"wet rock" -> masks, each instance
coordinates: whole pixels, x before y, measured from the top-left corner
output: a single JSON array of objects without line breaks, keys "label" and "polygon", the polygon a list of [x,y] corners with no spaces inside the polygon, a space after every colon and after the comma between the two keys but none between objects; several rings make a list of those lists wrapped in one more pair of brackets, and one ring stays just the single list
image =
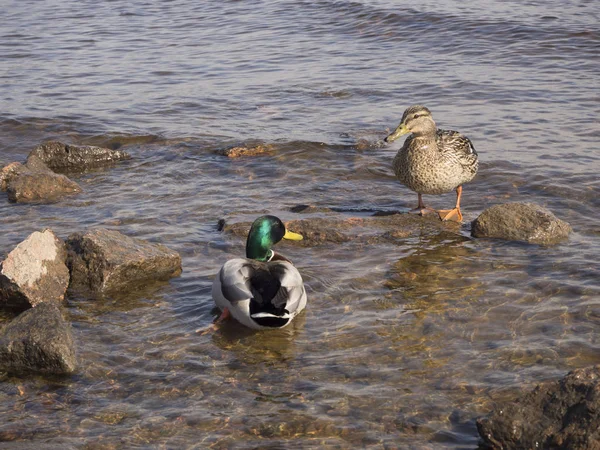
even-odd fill
[{"label": "wet rock", "polygon": [[50,141],[39,145],[32,150],[28,158],[36,157],[42,160],[50,169],[60,172],[82,172],[87,170],[112,164],[118,161],[132,158],[129,154],[123,151],[115,150],[93,146],[84,146],[70,145],[55,141]]},{"label": "wet rock", "polygon": [[222,150],[217,151],[218,154],[226,156],[230,158],[236,158],[244,156],[255,156],[268,153],[272,153],[274,149],[273,145],[265,144],[260,144],[255,146],[238,146]]},{"label": "wet rock", "polygon": [[76,233],[69,236],[66,242],[68,250],[68,265],[71,272],[71,284],[76,287],[85,287],[93,292],[102,293],[111,293],[132,288],[144,282],[152,280],[165,280],[181,273],[181,258],[179,254],[160,244],[153,244],[143,240],[126,236],[119,232],[102,228],[98,228],[82,233]]},{"label": "wet rock", "polygon": [[43,303],[22,313],[6,325],[0,332],[0,370],[19,373],[31,372],[60,375],[73,373],[76,368],[75,348],[70,325],[64,320],[59,306],[53,303]]},{"label": "wet rock", "polygon": [[57,200],[65,195],[80,193],[82,190],[79,185],[63,175],[46,173],[30,172],[25,172],[9,182],[7,187],[8,201],[21,203],[38,202],[51,202]]},{"label": "wet rock", "polygon": [[509,203],[494,206],[484,211],[472,224],[472,233],[473,237],[496,238],[546,245],[551,245],[566,239],[572,230],[569,224],[557,218],[547,209],[532,203]]},{"label": "wet rock", "polygon": [[35,232],[14,248],[0,265],[0,306],[12,310],[23,310],[47,302],[58,302],[62,301],[69,283],[69,273],[66,263],[66,251],[64,242],[53,233],[49,228],[41,232]]},{"label": "wet rock", "polygon": [[479,448],[492,448],[496,449],[523,448],[582,449],[600,449],[600,364],[587,368],[574,370],[560,380],[540,384],[532,391],[518,398],[513,402],[499,405],[488,417],[477,419],[477,427],[483,442]]},{"label": "wet rock", "polygon": [[65,195],[81,192],[81,189],[78,184],[63,175],[57,174],[47,167],[43,161],[35,156],[31,156],[25,165],[17,162],[14,162],[4,167],[0,173],[0,188],[7,191],[9,200],[13,202],[42,202],[55,201]]},{"label": "wet rock", "polygon": [[19,162],[14,162],[4,166],[0,172],[0,190],[5,191],[7,190],[8,183],[19,175],[27,171],[27,168]]}]

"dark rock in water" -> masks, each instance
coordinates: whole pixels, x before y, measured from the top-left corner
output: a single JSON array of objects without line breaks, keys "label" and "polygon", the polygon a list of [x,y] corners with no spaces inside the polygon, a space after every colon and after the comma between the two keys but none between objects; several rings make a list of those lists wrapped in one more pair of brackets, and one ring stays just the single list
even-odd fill
[{"label": "dark rock in water", "polygon": [[0,330],[0,370],[15,373],[33,372],[37,373],[59,375],[70,374],[74,372],[76,367],[75,347],[70,326],[63,317],[59,306],[51,302],[39,304],[39,305],[22,313]]},{"label": "dark rock in water", "polygon": [[477,427],[483,442],[479,448],[508,449],[525,449],[544,448],[572,450],[583,449],[600,449],[600,364],[586,368],[574,370],[558,381],[542,383],[530,392],[512,402],[499,405],[491,415],[477,420]]},{"label": "dark rock in water", "polygon": [[494,206],[484,211],[472,224],[472,236],[480,238],[497,238],[546,245],[554,244],[567,239],[569,234],[572,230],[569,224],[555,217],[552,212],[538,205],[530,203],[509,203]]},{"label": "dark rock in water", "polygon": [[46,229],[42,232],[35,232],[14,248],[0,265],[0,307],[13,310],[23,310],[47,302],[59,302],[63,300],[69,283],[69,273],[66,263],[66,251],[64,242],[50,230]]},{"label": "dark rock in water", "polygon": [[231,158],[237,158],[243,156],[255,156],[268,153],[272,153],[274,149],[272,145],[264,144],[260,144],[258,145],[249,147],[247,146],[239,146],[217,151],[217,153]]},{"label": "dark rock in water", "polygon": [[97,228],[84,233],[75,233],[69,236],[66,242],[68,249],[68,265],[71,272],[71,284],[77,288],[86,288],[94,292],[103,294],[130,289],[143,282],[154,280],[165,280],[181,273],[181,258],[179,254],[160,244],[153,244],[143,240],[129,237],[118,232],[101,228]]},{"label": "dark rock in water", "polygon": [[65,144],[57,141],[51,141],[39,145],[31,151],[28,160],[33,156],[40,158],[50,169],[61,172],[80,172],[114,163],[121,160],[129,159],[131,157],[127,152],[92,146],[78,146]]},{"label": "dark rock in water", "polygon": [[42,173],[55,174],[55,172],[47,166],[43,160],[38,157],[34,155],[29,155],[25,164],[25,167],[29,170],[33,172]]},{"label": "dark rock in water", "polygon": [[64,195],[72,194],[82,192],[78,184],[63,175],[57,174],[47,167],[43,161],[35,156],[30,156],[25,165],[15,162],[4,167],[0,173],[0,188],[7,191],[9,200],[13,202],[42,202],[55,201]]}]

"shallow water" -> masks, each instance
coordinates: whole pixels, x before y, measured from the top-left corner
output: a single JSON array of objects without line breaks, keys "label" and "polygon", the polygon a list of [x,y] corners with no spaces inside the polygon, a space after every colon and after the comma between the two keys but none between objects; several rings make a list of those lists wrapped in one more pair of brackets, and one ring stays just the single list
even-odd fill
[{"label": "shallow water", "polygon": [[[478,2],[475,6],[449,1],[399,7],[392,1],[249,1],[193,2],[186,0],[151,4],[143,2],[9,2],[0,29],[0,163],[24,159],[33,146],[47,138],[126,149],[134,158],[113,168],[74,176],[85,192],[50,205],[13,205],[0,195],[0,254],[6,254],[30,233],[50,226],[63,238],[92,226],[103,226],[169,246],[183,255],[182,277],[118,298],[98,300],[70,296],[66,307],[78,344],[80,371],[66,379],[0,377],[0,441],[24,441],[68,448],[395,448],[475,448],[478,442],[474,419],[490,411],[495,400],[515,398],[517,388],[556,378],[572,369],[600,362],[600,225],[598,54],[598,14],[594,2]],[[212,334],[199,335],[215,318],[210,292],[213,275],[226,259],[243,253],[244,241],[218,231],[217,220],[247,221],[267,211],[288,220],[306,217],[364,217],[375,211],[406,211],[416,203],[416,195],[399,184],[389,168],[397,146],[384,146],[380,141],[398,122],[405,107],[417,102],[429,106],[440,128],[461,130],[472,140],[481,157],[479,176],[463,190],[464,225],[439,234],[427,228],[394,244],[353,242],[307,246],[284,243],[278,248],[295,262],[304,277],[309,295],[309,307],[288,330],[255,333],[228,324]],[[470,239],[468,222],[489,206],[509,201],[530,201],[546,206],[575,229],[568,242],[549,248],[508,242]],[[214,153],[233,144],[268,142],[276,148],[271,155],[231,160]],[[291,212],[299,203],[331,208],[333,212]],[[436,208],[452,204],[453,194],[425,198]]]}]

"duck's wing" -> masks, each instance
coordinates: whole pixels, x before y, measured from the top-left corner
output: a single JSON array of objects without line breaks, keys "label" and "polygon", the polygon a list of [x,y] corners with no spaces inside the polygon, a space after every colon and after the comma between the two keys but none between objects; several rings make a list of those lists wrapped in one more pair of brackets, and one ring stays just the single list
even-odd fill
[{"label": "duck's wing", "polygon": [[220,286],[221,293],[226,300],[231,303],[235,303],[243,300],[247,300],[253,297],[252,289],[250,281],[255,269],[253,262],[247,259],[237,258],[228,261],[223,265],[217,276]]},{"label": "duck's wing", "polygon": [[282,308],[292,315],[303,309],[306,303],[306,293],[302,278],[299,272],[290,262],[284,261],[277,261],[269,264],[270,272],[279,280],[280,286],[276,294],[271,300],[271,302],[275,308]]},{"label": "duck's wing", "polygon": [[450,158],[455,159],[465,168],[471,170],[477,170],[478,155],[470,139],[458,132],[450,130],[438,130],[437,134],[438,148],[442,154]]}]

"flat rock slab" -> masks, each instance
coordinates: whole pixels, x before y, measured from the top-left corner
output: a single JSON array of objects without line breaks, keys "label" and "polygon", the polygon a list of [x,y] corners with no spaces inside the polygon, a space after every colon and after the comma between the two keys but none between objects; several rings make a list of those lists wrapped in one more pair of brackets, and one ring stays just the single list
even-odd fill
[{"label": "flat rock slab", "polygon": [[509,203],[496,205],[484,211],[472,224],[472,236],[480,238],[498,238],[508,240],[525,242],[544,245],[551,245],[565,240],[572,230],[569,224],[555,217],[553,213],[541,206],[531,203]]},{"label": "flat rock slab", "polygon": [[179,254],[163,245],[150,243],[140,239],[129,237],[119,232],[102,228],[98,228],[82,233],[75,233],[69,236],[66,242],[68,249],[68,265],[71,272],[71,282],[74,287],[81,288],[86,288],[96,293],[105,294],[130,289],[144,282],[155,280],[166,280],[181,273],[181,258]]},{"label": "flat rock slab", "polygon": [[47,228],[42,232],[35,232],[14,248],[0,265],[0,306],[7,309],[16,310],[22,310],[33,307],[45,302],[59,302],[63,300],[69,283],[69,271],[66,265],[66,249],[63,241]]},{"label": "flat rock slab", "polygon": [[506,449],[521,448],[525,449],[544,448],[577,450],[582,449],[600,449],[600,365],[572,371],[560,380],[540,384],[533,391],[520,396],[515,401],[501,404],[488,417],[477,419],[477,427],[483,442],[480,448]]},{"label": "flat rock slab", "polygon": [[[356,217],[351,217],[333,212],[323,213],[321,217],[311,217],[304,219],[291,220],[284,223],[287,229],[302,234],[304,238],[302,241],[283,241],[282,244],[295,245],[309,247],[331,243],[336,244],[347,242],[353,242],[366,245],[380,243],[403,244],[408,237],[425,234],[438,234],[449,233],[460,236],[460,225],[453,222],[442,222],[434,215],[422,217],[417,215],[405,213]],[[223,218],[219,224],[219,229],[243,238],[247,237],[252,221],[228,224]],[[302,211],[313,212],[315,208],[308,208],[293,207],[291,211]]]},{"label": "flat rock slab", "polygon": [[75,347],[70,326],[65,320],[59,306],[53,303],[43,303],[22,313],[10,322],[0,330],[0,370],[15,373],[24,373],[31,372],[45,374],[62,375],[74,373],[76,367]]},{"label": "flat rock slab", "polygon": [[43,161],[35,156],[31,156],[25,165],[15,162],[7,165],[0,172],[0,188],[7,191],[9,201],[27,203],[32,202],[39,203],[56,201],[65,195],[75,194],[82,191],[79,185],[65,176],[54,172],[46,166]]},{"label": "flat rock slab", "polygon": [[60,172],[80,172],[112,164],[122,160],[130,159],[132,157],[127,153],[122,151],[93,146],[84,146],[70,145],[55,141],[50,141],[39,145],[30,152],[28,159],[34,156],[42,160],[50,169]]}]

